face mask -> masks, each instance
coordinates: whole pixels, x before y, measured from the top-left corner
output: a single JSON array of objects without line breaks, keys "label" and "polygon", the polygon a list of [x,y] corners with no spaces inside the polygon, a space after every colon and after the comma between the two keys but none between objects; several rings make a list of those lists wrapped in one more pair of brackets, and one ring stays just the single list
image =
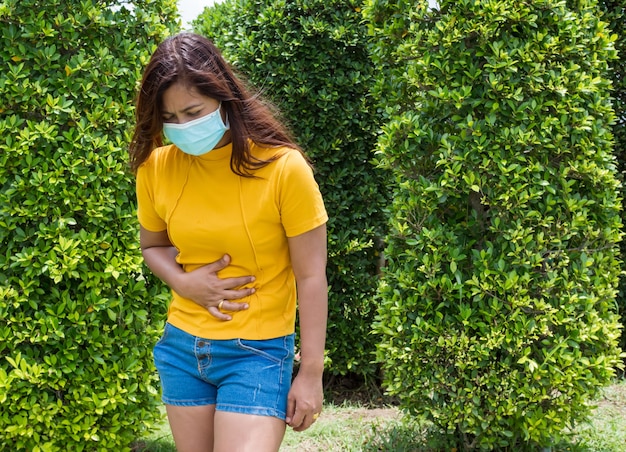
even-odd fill
[{"label": "face mask", "polygon": [[163,132],[167,138],[185,153],[195,156],[199,156],[207,153],[214,149],[229,128],[222,120],[220,112],[221,108],[221,103],[217,110],[198,119],[183,124],[163,123]]}]

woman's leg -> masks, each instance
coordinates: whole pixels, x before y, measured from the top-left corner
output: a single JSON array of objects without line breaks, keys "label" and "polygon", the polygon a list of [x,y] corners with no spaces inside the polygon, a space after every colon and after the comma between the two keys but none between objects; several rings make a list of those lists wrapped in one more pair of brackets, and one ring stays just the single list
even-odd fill
[{"label": "woman's leg", "polygon": [[213,452],[214,434],[215,405],[189,406],[182,406],[166,405],[168,419],[175,443],[178,452]]},{"label": "woman's leg", "polygon": [[284,421],[275,417],[251,415],[221,411],[217,411],[215,415],[214,430],[214,452],[277,452],[279,448],[285,433],[286,425]]}]

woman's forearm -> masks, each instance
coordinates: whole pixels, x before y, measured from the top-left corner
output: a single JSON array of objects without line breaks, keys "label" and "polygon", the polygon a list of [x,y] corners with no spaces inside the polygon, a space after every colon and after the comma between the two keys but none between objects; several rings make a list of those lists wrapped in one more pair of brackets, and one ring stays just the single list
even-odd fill
[{"label": "woman's forearm", "polygon": [[143,257],[146,264],[153,274],[165,283],[172,289],[177,291],[178,277],[185,273],[181,265],[175,260],[179,250],[172,246],[154,246],[142,250]]},{"label": "woman's forearm", "polygon": [[314,277],[310,277],[302,281],[298,281],[298,292],[300,325],[301,359],[299,372],[321,375],[324,368],[324,353],[326,334],[328,308],[327,301],[327,283],[324,274]]},{"label": "woman's forearm", "polygon": [[326,274],[326,229],[324,224],[308,232],[288,239],[292,264],[296,281],[299,309],[300,324],[301,360],[299,374],[311,374],[311,376],[321,376],[323,372],[328,303],[328,292]]}]

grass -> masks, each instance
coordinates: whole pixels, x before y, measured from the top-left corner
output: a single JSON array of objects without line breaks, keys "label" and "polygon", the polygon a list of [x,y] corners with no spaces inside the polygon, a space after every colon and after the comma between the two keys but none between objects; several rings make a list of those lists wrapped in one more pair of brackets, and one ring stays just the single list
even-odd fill
[{"label": "grass", "polygon": [[619,452],[626,451],[626,378],[618,384],[605,388],[603,397],[600,400],[596,401],[597,407],[594,411],[589,424],[580,426],[576,433],[579,443],[583,450],[597,452]]},{"label": "grass", "polygon": [[401,413],[393,407],[383,408],[367,408],[351,403],[340,406],[326,405],[323,414],[314,425],[304,432],[298,433],[288,429],[280,452],[334,451],[354,451],[361,450],[368,440],[366,433],[378,428],[386,428],[401,420]]},{"label": "grass", "polygon": [[[431,445],[437,438],[432,435],[428,424],[405,416],[394,406],[386,406],[380,402],[374,403],[352,400],[337,405],[335,396],[333,401],[325,406],[323,414],[311,428],[304,432],[298,433],[288,429],[280,452],[316,452],[320,451],[343,452],[379,452],[383,451],[406,452],[443,450]],[[580,425],[566,441],[553,448],[553,452],[561,451],[582,452],[622,452],[626,450],[626,379],[606,388],[601,398],[597,400],[589,424]],[[144,452],[175,452],[175,448],[166,421],[145,442]]]}]

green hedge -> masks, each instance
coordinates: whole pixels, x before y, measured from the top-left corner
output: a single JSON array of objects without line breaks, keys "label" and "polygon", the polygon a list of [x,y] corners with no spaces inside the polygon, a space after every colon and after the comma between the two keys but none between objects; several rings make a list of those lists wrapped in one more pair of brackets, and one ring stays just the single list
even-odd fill
[{"label": "green hedge", "polygon": [[614,100],[614,108],[616,115],[616,122],[613,128],[615,139],[615,148],[620,162],[623,166],[626,159],[626,0],[600,0],[599,5],[604,14],[603,20],[608,22],[611,32],[615,34],[616,41],[614,45],[618,53],[618,57],[610,62],[611,69],[610,74],[613,85],[612,95]]},{"label": "green hedge", "polygon": [[[613,84],[612,93],[616,118],[616,123],[612,126],[615,139],[615,154],[618,160],[618,166],[621,177],[622,187],[623,211],[626,201],[626,0],[620,0],[613,1],[607,0],[600,0],[599,4],[604,13],[603,20],[609,23],[611,31],[616,34],[615,47],[618,53],[618,58],[611,61],[611,69],[610,74]],[[626,274],[623,274],[620,280],[618,302],[622,324],[626,323]],[[622,349],[626,349],[626,330],[622,331],[621,345]],[[622,261],[626,255],[626,240],[622,240],[621,247]]]},{"label": "green hedge", "polygon": [[127,170],[127,149],[133,116],[136,82],[157,41],[169,33],[166,24],[176,24],[176,5],[174,0],[120,2],[19,0],[0,3],[1,57],[3,69],[0,73],[0,310],[0,440],[2,450],[54,451],[81,450],[127,451],[132,441],[159,418],[157,384],[150,351],[164,319],[166,300],[159,285],[150,284],[143,270],[138,241],[133,179]]},{"label": "green hedge", "polygon": [[360,1],[316,0],[277,1],[231,0],[207,9],[195,22],[196,30],[212,39],[234,66],[279,107],[301,145],[312,159],[329,214],[329,322],[327,346],[328,374],[356,373],[366,377],[375,375],[374,356],[375,338],[369,333],[375,312],[374,298],[378,279],[377,275],[386,223],[384,212],[388,190],[384,172],[370,164],[379,122],[375,100],[368,93],[375,80],[376,70],[369,57],[367,29],[362,22]]},{"label": "green hedge", "polygon": [[394,194],[392,229],[387,252],[389,261],[381,289],[382,300],[375,328],[383,337],[378,352],[388,390],[410,411],[426,415],[445,436],[444,448],[534,450],[554,444],[571,424],[584,420],[591,407],[586,402],[614,377],[620,361],[618,317],[614,308],[619,271],[620,207],[611,129],[614,116],[609,99],[608,61],[615,58],[609,31],[599,20],[597,2],[581,0],[572,9],[563,1],[439,0],[440,10],[429,10],[426,1],[370,0],[365,14],[379,43],[375,54],[384,68],[380,94],[383,99],[400,99],[379,143],[382,160],[397,176],[398,189]]}]

